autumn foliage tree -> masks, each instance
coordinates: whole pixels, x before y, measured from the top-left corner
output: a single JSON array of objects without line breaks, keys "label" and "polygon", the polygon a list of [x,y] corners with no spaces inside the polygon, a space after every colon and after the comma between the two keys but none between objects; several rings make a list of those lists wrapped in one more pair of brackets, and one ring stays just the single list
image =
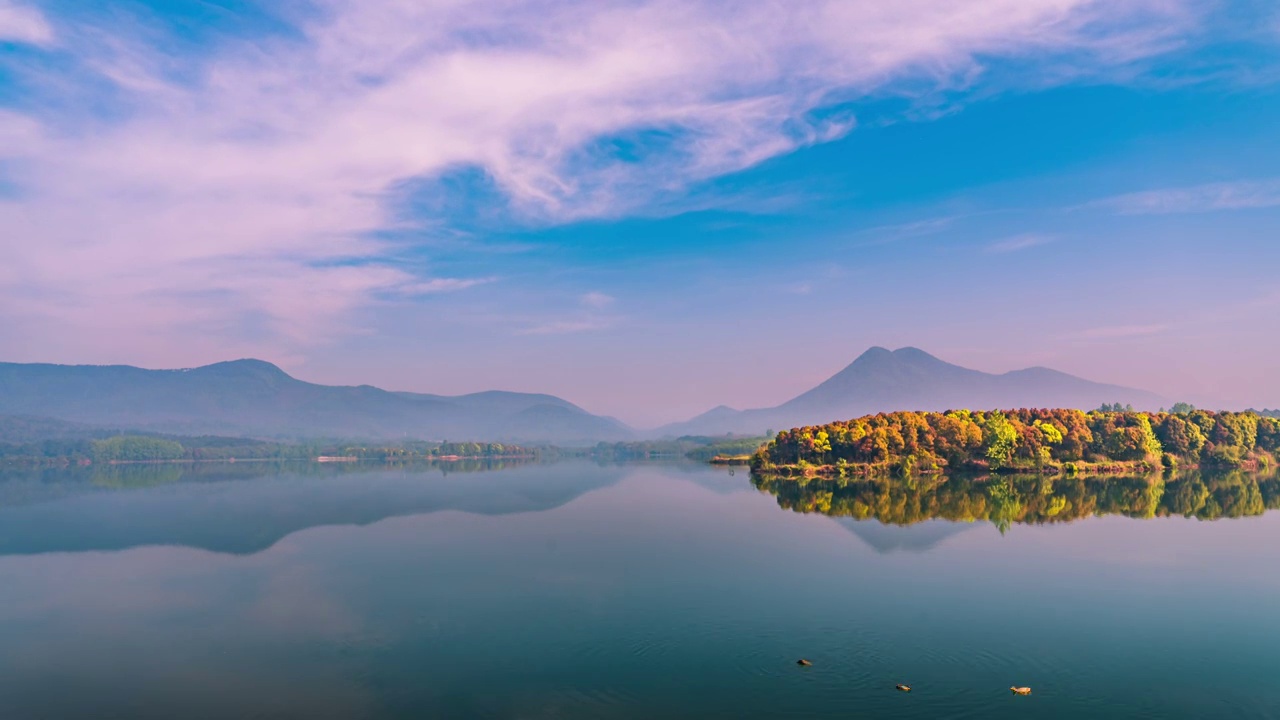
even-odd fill
[{"label": "autumn foliage tree", "polygon": [[906,469],[933,471],[967,468],[1001,471],[1063,469],[1092,465],[1158,466],[1172,464],[1237,467],[1273,464],[1280,449],[1280,419],[1261,416],[1254,412],[1210,412],[1196,409],[1181,413],[1151,413],[1122,410],[1084,412],[1070,409],[1020,409],[1004,411],[892,412],[866,416],[850,420],[784,430],[755,453],[752,465],[761,470],[796,466],[826,468],[859,468],[863,471]]}]

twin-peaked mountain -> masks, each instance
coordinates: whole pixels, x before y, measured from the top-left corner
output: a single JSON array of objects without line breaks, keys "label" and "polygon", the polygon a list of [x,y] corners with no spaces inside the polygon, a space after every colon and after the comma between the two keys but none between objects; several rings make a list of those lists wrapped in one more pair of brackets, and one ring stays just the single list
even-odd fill
[{"label": "twin-peaked mountain", "polygon": [[211,434],[283,438],[394,438],[544,442],[575,442],[624,438],[632,431],[615,419],[593,415],[573,404],[551,395],[491,391],[453,397],[382,390],[371,386],[342,387],[313,384],[293,378],[274,365],[258,360],[238,360],[185,370],[152,370],[126,366],[80,366],[0,363],[0,414],[47,417],[84,424],[186,435]]},{"label": "twin-peaked mountain", "polygon": [[740,411],[721,406],[687,422],[668,426],[663,431],[674,434],[762,433],[768,429],[781,429],[898,410],[997,409],[1040,407],[1094,409],[1105,403],[1133,404],[1137,409],[1153,409],[1167,402],[1152,393],[1119,386],[1096,383],[1047,368],[1035,367],[995,375],[947,363],[917,348],[907,347],[893,351],[874,346],[838,373],[816,387],[776,407]]},{"label": "twin-peaked mountain", "polygon": [[[210,434],[281,438],[340,438],[456,440],[581,443],[632,438],[639,434],[613,418],[594,415],[565,400],[550,395],[494,391],[452,396],[387,391],[366,385],[351,387],[325,386],[297,380],[272,364],[257,360],[240,360],[184,370],[151,370],[125,366],[81,366],[0,363],[0,415],[25,416],[24,428],[36,417],[86,425],[187,435]],[[762,434],[767,430],[822,423],[883,411],[1041,407],[1092,408],[1115,401],[1148,410],[1168,403],[1145,391],[1096,383],[1045,368],[1033,368],[996,375],[955,366],[912,347],[891,351],[876,346],[819,386],[777,407],[740,411],[722,406],[686,422],[643,433],[647,436],[678,435]]]}]

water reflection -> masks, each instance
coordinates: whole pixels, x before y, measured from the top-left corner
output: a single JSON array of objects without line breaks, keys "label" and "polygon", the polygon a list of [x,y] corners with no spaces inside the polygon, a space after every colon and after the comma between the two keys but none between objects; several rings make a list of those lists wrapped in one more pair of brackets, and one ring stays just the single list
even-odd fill
[{"label": "water reflection", "polygon": [[1038,476],[962,477],[929,476],[923,478],[859,480],[754,475],[751,480],[757,489],[775,496],[780,507],[802,513],[815,513],[856,520],[874,519],[886,524],[909,525],[935,519],[965,522],[989,520],[1003,532],[1013,524],[1063,523],[1094,516],[1115,515],[1137,518],[1178,516],[1210,520],[1261,515],[1270,509],[1280,508],[1280,478],[1274,470],[1264,474],[1239,471],[1220,473],[1187,472],[1145,477],[1092,477],[1070,478]]},{"label": "water reflection", "polygon": [[981,526],[971,523],[964,523],[941,520],[929,520],[906,526],[888,525],[873,521],[866,521],[845,517],[835,517],[831,519],[880,554],[887,554],[897,552],[922,553],[931,550],[950,538]]},{"label": "water reflection", "polygon": [[[261,467],[188,468],[176,481],[150,474],[9,477],[0,492],[0,718],[168,720],[273,717],[404,719],[419,718],[844,718],[848,717],[1135,718],[1275,717],[1279,576],[1258,569],[1280,566],[1280,513],[1248,522],[1131,521],[1120,515],[1077,523],[1062,522],[1089,506],[1145,516],[1181,504],[1209,516],[1249,509],[1248,497],[1275,498],[1274,477],[1128,479],[1100,492],[1089,479],[1038,493],[1040,479],[1014,479],[1007,495],[980,480],[883,489],[882,505],[943,507],[950,497],[989,520],[995,506],[1010,517],[1037,518],[1061,503],[1050,521],[1000,536],[990,524],[926,520],[904,526],[780,511],[775,496],[753,492],[748,477],[702,466],[559,464],[444,475],[437,470],[303,467],[264,473]],[[833,503],[863,496],[848,486],[830,490]],[[1011,698],[1011,683],[1035,687],[1031,698]],[[897,681],[916,686],[910,695],[892,690]],[[798,656],[814,659],[813,668],[796,668]]]},{"label": "water reflection", "polygon": [[147,545],[181,545],[225,553],[250,554],[265,550],[293,532],[324,525],[366,525],[391,517],[448,511],[493,515],[540,511],[557,507],[589,491],[618,482],[625,470],[584,464],[555,465],[496,461],[472,461],[455,463],[424,463],[392,468],[359,464],[271,463],[131,465],[13,471],[0,475],[0,555],[116,550]]},{"label": "water reflection", "polygon": [[487,472],[540,464],[528,459],[486,459],[480,458],[451,461],[421,461],[396,464],[366,462],[340,463],[318,463],[307,461],[283,460],[224,462],[95,464],[82,466],[0,467],[0,507],[9,504],[16,497],[15,488],[43,486],[51,497],[60,497],[69,492],[85,492],[97,488],[121,489],[140,488],[179,482],[213,482],[248,479],[285,474],[310,477],[330,477],[350,475],[367,475],[372,472],[387,470],[418,474],[436,474],[444,476],[457,473]]}]

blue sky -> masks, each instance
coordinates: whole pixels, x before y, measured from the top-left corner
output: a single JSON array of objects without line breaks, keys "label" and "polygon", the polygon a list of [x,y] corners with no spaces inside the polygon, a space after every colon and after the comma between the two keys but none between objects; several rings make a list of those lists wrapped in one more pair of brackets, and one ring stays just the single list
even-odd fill
[{"label": "blue sky", "polygon": [[550,392],[641,426],[685,418],[717,405],[770,406],[817,384],[871,345],[921,347],[955,363],[995,372],[1036,364],[1214,406],[1280,406],[1280,321],[1280,11],[1271,2],[993,0],[884,3],[550,2],[213,1],[88,3],[0,0],[0,236],[0,342],[6,360],[181,367],[248,355],[274,361],[303,379],[445,393],[497,388]]}]

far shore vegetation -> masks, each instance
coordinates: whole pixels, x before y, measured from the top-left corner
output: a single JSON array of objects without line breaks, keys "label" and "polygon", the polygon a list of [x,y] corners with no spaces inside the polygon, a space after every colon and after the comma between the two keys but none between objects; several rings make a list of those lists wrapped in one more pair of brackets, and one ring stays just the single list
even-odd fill
[{"label": "far shore vegetation", "polygon": [[285,441],[219,436],[186,436],[92,427],[47,418],[0,415],[0,466],[58,466],[95,464],[345,460],[393,463],[481,460],[544,460],[562,458],[588,458],[600,461],[669,460],[746,463],[752,453],[770,438],[761,436],[683,436],[671,439],[609,443],[578,447],[563,447],[547,444],[523,444],[491,442],[398,440],[384,441],[340,439]]},{"label": "far shore vegetation", "polygon": [[1209,412],[1181,404],[1171,412],[1138,412],[1115,405],[1091,412],[1065,409],[1026,409],[1002,411],[893,412],[783,431],[756,451],[750,460],[754,472],[798,476],[820,475],[842,477],[880,475],[906,476],[951,473],[1120,474],[1186,467],[1257,470],[1274,466],[1280,449],[1280,420],[1267,412]]},{"label": "far shore vegetation", "polygon": [[758,473],[791,476],[865,477],[968,473],[1133,474],[1176,468],[1263,469],[1275,466],[1280,452],[1280,410],[1210,412],[1180,402],[1167,412],[1139,412],[1115,403],[1091,412],[1061,409],[1029,409],[1002,411],[892,412],[755,436],[686,436],[656,440],[602,443],[579,447],[489,442],[326,440],[283,441],[221,436],[183,436],[90,427],[44,418],[0,416],[0,465],[49,465],[338,459],[389,462],[586,458],[609,462],[644,460],[685,460],[726,465],[749,465]]},{"label": "far shore vegetation", "polygon": [[425,442],[375,443],[344,441],[321,441],[286,443],[233,437],[203,436],[194,437],[138,434],[111,434],[100,438],[56,438],[17,443],[0,441],[0,465],[69,465],[151,463],[345,459],[391,462],[458,460],[537,459],[545,450],[512,444],[469,442]]},{"label": "far shore vegetation", "polygon": [[761,436],[725,436],[688,435],[673,439],[608,443],[600,443],[591,448],[587,453],[598,459],[625,460],[683,459],[720,464],[747,464],[753,452],[771,439],[771,435]]}]

